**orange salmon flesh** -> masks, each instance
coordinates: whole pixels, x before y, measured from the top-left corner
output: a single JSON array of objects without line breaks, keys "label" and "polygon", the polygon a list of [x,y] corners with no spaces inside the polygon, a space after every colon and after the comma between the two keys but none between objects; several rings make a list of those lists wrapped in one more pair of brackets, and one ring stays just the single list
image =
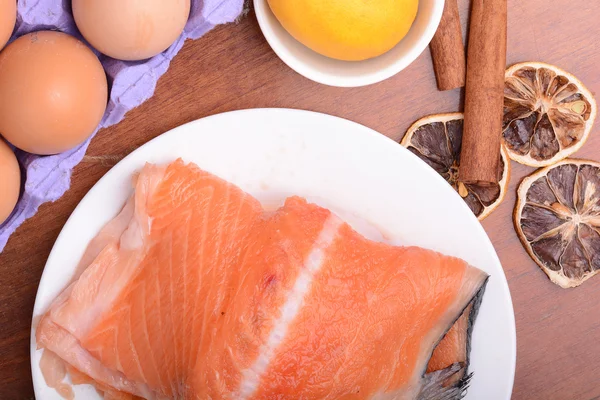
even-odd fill
[{"label": "orange salmon flesh", "polygon": [[[133,193],[119,215],[107,225],[89,245],[71,284],[55,299],[36,327],[37,346],[44,351],[41,368],[47,383],[68,399],[74,394],[64,379],[68,373],[73,384],[91,383],[108,399],[424,399],[447,390],[466,374],[469,329],[474,301],[482,295],[488,275],[462,260],[418,247],[400,247],[367,240],[332,212],[298,197],[289,197],[277,211],[266,212],[253,196],[192,164],[178,160],[165,166],[147,164],[133,180]],[[438,371],[461,366],[460,375]],[[448,381],[448,373],[459,377]]]}]

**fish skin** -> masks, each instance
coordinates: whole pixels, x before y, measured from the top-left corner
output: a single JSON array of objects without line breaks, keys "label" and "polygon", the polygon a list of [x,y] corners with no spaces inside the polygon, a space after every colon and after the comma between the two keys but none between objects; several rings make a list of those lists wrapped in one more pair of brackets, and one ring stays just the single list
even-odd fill
[{"label": "fish skin", "polygon": [[[459,372],[454,365],[445,370],[423,375],[435,346],[470,304],[474,304],[470,325],[474,320],[488,276],[458,259],[415,247],[394,247],[365,239],[328,210],[296,197],[289,198],[283,208],[267,214],[256,200],[239,189],[193,166],[177,161],[166,167],[145,166],[136,181],[135,208],[131,221],[118,240],[111,233],[103,249],[93,246],[97,256],[42,319],[37,331],[38,347],[47,348],[102,386],[149,399],[179,398],[244,399],[279,398],[318,399],[397,399],[455,395],[462,386],[444,387],[445,379]],[[413,333],[411,326],[420,326],[421,331]],[[72,357],[73,349],[84,358]]]},{"label": "fish skin", "polygon": [[459,400],[466,396],[470,382],[474,374],[469,372],[472,334],[489,278],[488,277],[469,305],[465,309],[465,311],[470,309],[468,316],[468,322],[466,332],[466,354],[460,356],[466,361],[456,362],[445,368],[440,370],[425,373],[424,378],[425,383],[421,392],[418,397],[418,400]]},{"label": "fish skin", "polygon": [[462,378],[455,384],[448,386],[444,386],[444,383],[451,379],[458,374],[462,374],[466,367],[463,363],[456,363],[444,369],[429,373],[424,376],[424,384],[418,396],[417,400],[457,400],[462,399],[465,395],[470,381],[473,375],[467,375]]}]

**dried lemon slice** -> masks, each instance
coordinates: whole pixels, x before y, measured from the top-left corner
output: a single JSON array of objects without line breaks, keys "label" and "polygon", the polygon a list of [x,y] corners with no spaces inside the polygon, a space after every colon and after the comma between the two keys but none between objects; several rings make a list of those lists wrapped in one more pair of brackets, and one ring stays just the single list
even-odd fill
[{"label": "dried lemon slice", "polygon": [[441,175],[461,196],[480,221],[491,213],[500,203],[504,197],[507,189],[510,172],[510,164],[506,150],[502,147],[501,154],[501,161],[499,165],[499,183],[488,187],[465,184],[458,180],[458,172],[463,130],[463,113],[449,113],[428,116],[416,121],[408,130],[401,143],[405,147],[424,161]]},{"label": "dried lemon slice", "polygon": [[577,78],[555,66],[538,62],[527,62],[514,65],[507,69],[505,77],[503,130],[503,138],[511,159],[523,164],[538,167],[551,165],[575,153],[587,140],[597,112],[596,103],[591,93]]},{"label": "dried lemon slice", "polygon": [[555,283],[564,288],[576,287],[600,271],[600,163],[591,161],[567,159],[557,164],[540,170],[523,180],[518,190],[518,198],[514,216],[515,226],[520,239],[530,255],[549,277]]}]

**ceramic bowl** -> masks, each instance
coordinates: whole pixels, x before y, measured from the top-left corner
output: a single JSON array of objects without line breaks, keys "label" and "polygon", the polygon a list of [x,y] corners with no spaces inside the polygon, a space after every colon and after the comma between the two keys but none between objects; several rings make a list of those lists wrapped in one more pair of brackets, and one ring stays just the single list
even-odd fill
[{"label": "ceramic bowl", "polygon": [[444,6],[444,0],[419,0],[418,12],[415,20],[407,35],[392,49],[383,55],[363,61],[342,61],[326,57],[311,50],[292,37],[283,27],[271,11],[267,0],[254,0],[254,5],[257,18],[263,34],[274,51],[288,66],[300,74],[314,81],[331,86],[348,87],[354,87],[367,85],[382,81],[400,72],[413,62],[426,48],[435,34],[441,18]]}]

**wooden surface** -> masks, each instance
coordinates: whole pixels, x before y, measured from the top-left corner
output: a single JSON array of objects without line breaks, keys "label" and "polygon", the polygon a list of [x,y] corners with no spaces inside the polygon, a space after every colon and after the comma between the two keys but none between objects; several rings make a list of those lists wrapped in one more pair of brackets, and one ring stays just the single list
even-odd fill
[{"label": "wooden surface", "polygon": [[[263,38],[252,12],[240,23],[217,28],[202,39],[187,44],[158,85],[156,95],[142,106],[129,113],[125,121],[114,127],[101,131],[92,143],[85,161],[76,168],[72,177],[72,188],[56,203],[43,205],[37,215],[22,226],[10,240],[0,259],[0,399],[33,399],[29,362],[30,322],[37,287],[46,259],[59,232],[75,206],[100,177],[119,159],[150,139],[181,124],[219,112],[254,107],[288,107],[312,110],[344,117],[359,122],[395,139],[400,139],[411,122],[427,114],[461,110],[461,91],[437,92],[428,50],[404,72],[382,83],[363,88],[341,89],[319,85],[298,75],[277,58]],[[600,275],[576,289],[566,290],[554,285],[527,255],[516,237],[511,220],[516,185],[531,169],[513,163],[513,175],[509,193],[503,203],[483,224],[498,251],[510,285],[516,315],[518,346],[514,399],[581,400],[600,398]],[[600,91],[600,22],[600,2],[587,0],[559,1],[531,0],[509,0],[508,33],[508,62],[539,60],[555,64],[574,73],[594,92]],[[600,122],[588,142],[577,156],[600,160]],[[467,26],[467,0],[459,0],[463,28]]]}]

